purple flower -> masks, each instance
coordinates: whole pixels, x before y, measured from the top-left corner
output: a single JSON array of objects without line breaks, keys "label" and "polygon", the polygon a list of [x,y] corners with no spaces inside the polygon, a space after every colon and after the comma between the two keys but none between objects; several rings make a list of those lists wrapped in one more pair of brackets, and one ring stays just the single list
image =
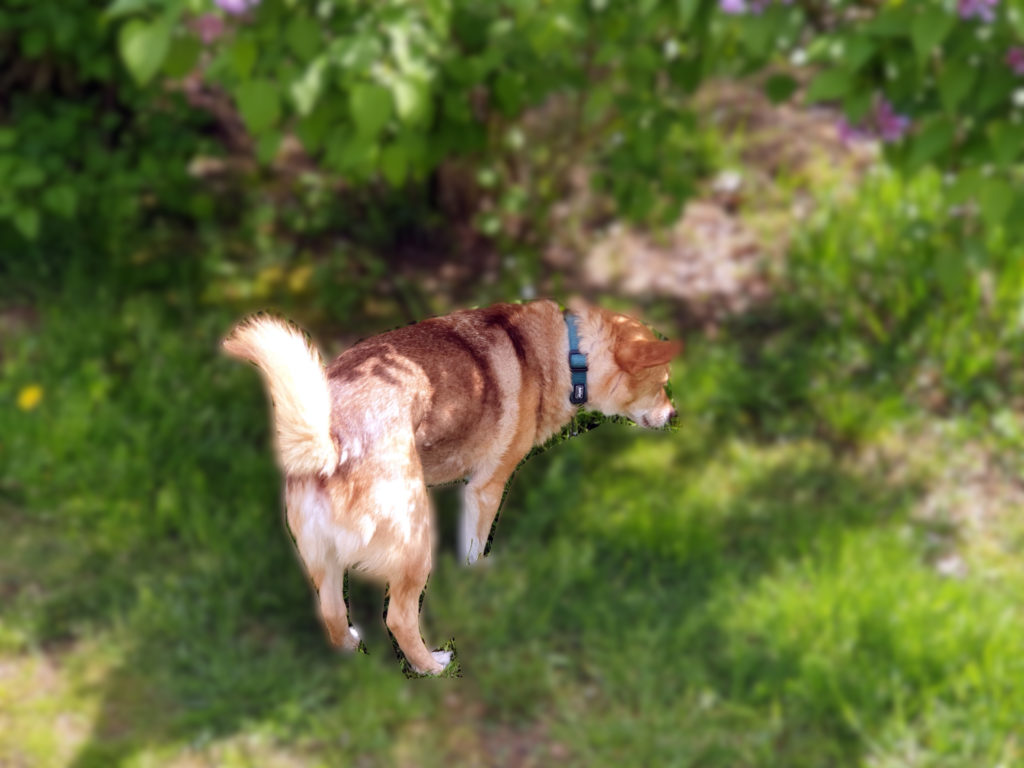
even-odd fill
[{"label": "purple flower", "polygon": [[1007,52],[1005,59],[1006,63],[1016,75],[1024,75],[1024,48],[1020,47],[1012,47]]},{"label": "purple flower", "polygon": [[259,4],[259,0],[214,0],[215,5],[227,13],[234,15],[240,15]]},{"label": "purple flower", "polygon": [[[723,13],[734,15],[740,15],[749,11],[754,14],[761,14],[773,0],[749,0],[749,5],[747,0],[719,0],[719,6]],[[791,4],[794,0],[779,0],[782,4],[787,5]]]},{"label": "purple flower", "polygon": [[223,35],[225,26],[224,21],[220,16],[210,13],[197,17],[193,23],[193,28],[203,44],[208,45],[214,42]]},{"label": "purple flower", "polygon": [[720,0],[720,8],[725,14],[738,15],[746,13],[747,9],[746,0]]},{"label": "purple flower", "polygon": [[892,104],[883,98],[876,98],[874,110],[865,123],[854,125],[842,117],[837,123],[837,130],[839,138],[844,144],[875,138],[887,143],[896,142],[903,138],[911,126],[911,120],[906,116],[895,113]]},{"label": "purple flower", "polygon": [[870,138],[870,134],[861,127],[852,125],[845,117],[841,117],[837,122],[836,126],[839,139],[843,144],[847,145]]},{"label": "purple flower", "polygon": [[987,22],[993,21],[995,17],[995,8],[1000,0],[958,0],[958,13],[962,19],[966,19],[977,18]]},{"label": "purple flower", "polygon": [[909,129],[911,122],[909,118],[895,113],[891,103],[881,97],[876,102],[874,117],[877,133],[883,142],[892,142],[899,141]]}]

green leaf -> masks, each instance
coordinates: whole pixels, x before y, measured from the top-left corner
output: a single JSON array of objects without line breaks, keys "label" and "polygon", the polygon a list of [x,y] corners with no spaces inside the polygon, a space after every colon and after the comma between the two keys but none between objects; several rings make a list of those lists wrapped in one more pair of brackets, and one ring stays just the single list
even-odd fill
[{"label": "green leaf", "polygon": [[942,290],[951,298],[963,295],[965,285],[970,278],[965,257],[959,250],[951,248],[943,248],[936,254],[934,264],[935,273]]},{"label": "green leaf", "polygon": [[379,144],[373,139],[349,133],[344,131],[335,131],[330,138],[331,142],[327,152],[327,162],[333,169],[359,177],[369,177],[376,167],[379,154]]},{"label": "green leaf", "polygon": [[42,169],[34,163],[29,160],[21,160],[16,163],[10,183],[12,187],[38,187],[45,179],[45,175]]},{"label": "green leaf", "polygon": [[861,91],[850,91],[843,100],[843,111],[850,121],[855,124],[861,122],[868,114],[871,108],[873,99],[873,95],[871,91],[866,89]]},{"label": "green leaf", "polygon": [[256,155],[259,162],[265,165],[269,164],[274,160],[281,142],[281,134],[274,132],[269,132],[263,134],[258,140],[256,150]]},{"label": "green leaf", "polygon": [[1011,236],[1017,241],[1024,239],[1024,195],[1015,195],[1014,201],[1007,216],[1006,226]]},{"label": "green leaf", "polygon": [[705,63],[703,57],[699,56],[682,56],[670,62],[667,70],[672,82],[676,86],[684,93],[689,95],[695,92],[700,85],[704,74]]},{"label": "green leaf", "polygon": [[1017,80],[1011,70],[1000,61],[990,62],[972,95],[973,102],[971,111],[977,116],[983,115],[991,109],[997,109],[1009,99],[1014,91],[1018,86]]},{"label": "green leaf", "polygon": [[253,80],[242,83],[235,92],[235,99],[242,117],[250,131],[256,134],[264,132],[278,121],[281,111],[280,98],[278,88],[275,82],[268,80]]},{"label": "green leaf", "polygon": [[228,51],[228,60],[238,78],[247,79],[251,74],[257,58],[257,47],[255,42],[249,35],[240,35]]},{"label": "green leaf", "polygon": [[408,159],[403,147],[399,144],[391,143],[382,150],[380,158],[380,165],[381,171],[387,181],[393,186],[398,187],[405,181],[408,170]]},{"label": "green leaf", "polygon": [[47,188],[43,194],[42,201],[45,206],[51,210],[69,219],[74,213],[77,207],[77,195],[73,187],[66,185],[55,185]]},{"label": "green leaf", "polygon": [[353,120],[360,136],[366,139],[374,139],[388,123],[391,117],[392,109],[392,100],[388,91],[381,86],[366,84],[357,84],[351,90],[349,96],[349,104]]},{"label": "green leaf", "polygon": [[303,61],[307,60],[315,56],[322,46],[323,39],[322,28],[312,17],[295,14],[285,30],[285,41],[293,54]]},{"label": "green leaf", "polygon": [[164,74],[171,78],[181,78],[188,74],[194,69],[202,48],[198,40],[193,37],[180,36],[173,40],[163,67]]},{"label": "green leaf", "polygon": [[600,84],[594,84],[586,93],[583,109],[583,116],[585,125],[594,125],[601,121],[615,105],[615,94],[611,86]]},{"label": "green leaf", "polygon": [[[879,36],[892,37],[904,37],[912,22],[915,3],[886,3],[881,12],[870,21],[864,24],[864,28],[871,33]],[[943,9],[935,8],[933,12],[944,13]]]},{"label": "green leaf", "polygon": [[138,19],[131,19],[122,26],[119,35],[119,51],[122,59],[133,79],[140,86],[148,83],[159,70],[168,52],[173,25],[170,17],[162,17],[149,23]]},{"label": "green leaf", "polygon": [[505,115],[510,116],[518,113],[523,102],[523,89],[520,77],[507,72],[502,72],[496,79],[494,85],[494,92],[499,107]]},{"label": "green leaf", "polygon": [[390,39],[392,53],[400,71],[410,73],[422,69],[422,65],[412,53],[412,48],[410,42],[410,27],[404,23],[390,26],[386,31]]},{"label": "green leaf", "polygon": [[744,17],[741,21],[741,30],[742,40],[750,52],[759,57],[767,54],[776,43],[778,31],[777,26],[771,17],[767,18],[763,16]]},{"label": "green leaf", "polygon": [[325,74],[327,67],[326,57],[322,56],[313,60],[302,75],[290,85],[290,94],[300,116],[310,115],[318,101],[325,84]]},{"label": "green leaf", "polygon": [[922,9],[915,16],[911,26],[911,36],[918,57],[924,59],[932,55],[934,51],[940,47],[943,41],[956,24],[956,17],[952,14],[936,8],[927,7]]},{"label": "green leaf", "polygon": [[812,81],[808,87],[806,98],[808,102],[813,102],[843,98],[853,87],[853,79],[849,72],[838,69],[832,69],[819,73]]},{"label": "green leaf", "polygon": [[1007,17],[1011,24],[1011,25],[1016,32],[1018,37],[1024,37],[1024,14],[1017,12],[1012,12],[1007,14]]},{"label": "green leaf", "polygon": [[1024,129],[1018,125],[1014,125],[1001,121],[990,123],[986,132],[991,145],[994,158],[1000,165],[1009,165],[1017,159],[1024,144]]},{"label": "green leaf", "polygon": [[954,112],[959,104],[970,91],[976,77],[976,68],[969,65],[964,62],[950,64],[946,67],[938,81],[939,94],[944,107],[948,112]]},{"label": "green leaf", "polygon": [[104,10],[103,14],[106,19],[114,19],[123,16],[133,14],[155,5],[156,0],[115,0]]},{"label": "green leaf", "polygon": [[688,24],[698,9],[700,4],[700,0],[677,0],[677,6],[678,22],[682,28]]},{"label": "green leaf", "polygon": [[764,86],[765,93],[773,103],[780,103],[789,99],[795,91],[798,86],[797,80],[785,74],[777,74],[768,78]]},{"label": "green leaf", "polygon": [[862,35],[856,35],[844,41],[844,46],[841,64],[846,71],[853,73],[860,69],[865,63],[871,59],[877,49],[877,44],[872,38]]},{"label": "green leaf", "polygon": [[995,227],[1002,224],[1014,201],[1013,187],[1005,180],[998,178],[985,178],[982,182],[978,194],[978,202],[983,218],[988,226]]},{"label": "green leaf", "polygon": [[312,112],[298,123],[296,131],[299,138],[306,150],[312,153],[320,150],[329,134],[331,127],[335,125],[341,120],[341,116],[337,114],[338,105],[336,100],[325,100],[317,103]]},{"label": "green leaf", "polygon": [[944,153],[951,147],[955,138],[955,125],[952,119],[945,117],[934,117],[924,124],[921,130],[912,140],[912,146],[909,163],[911,170],[915,170]]},{"label": "green leaf", "polygon": [[420,78],[398,76],[391,81],[391,91],[399,118],[408,125],[424,125],[429,122],[431,115],[431,94],[429,84]]},{"label": "green leaf", "polygon": [[39,229],[39,214],[37,210],[33,208],[19,208],[14,213],[13,218],[13,222],[18,231],[28,240],[32,240],[36,239]]},{"label": "green leaf", "polygon": [[383,54],[382,46],[375,34],[364,32],[359,37],[342,38],[335,41],[330,48],[332,55],[340,64],[345,69],[357,72],[365,72],[376,62],[380,60]]},{"label": "green leaf", "polygon": [[35,58],[41,56],[48,46],[48,37],[44,29],[36,28],[29,28],[21,35],[20,40],[22,54],[28,58]]},{"label": "green leaf", "polygon": [[977,202],[978,195],[985,178],[977,168],[967,168],[959,173],[955,181],[949,189],[948,196],[951,203],[958,204]]}]

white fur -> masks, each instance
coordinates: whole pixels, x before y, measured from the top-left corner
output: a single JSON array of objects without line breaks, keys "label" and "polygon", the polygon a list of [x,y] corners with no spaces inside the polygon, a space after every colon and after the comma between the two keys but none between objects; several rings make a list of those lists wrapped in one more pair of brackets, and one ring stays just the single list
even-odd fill
[{"label": "white fur", "polygon": [[[290,483],[286,494],[289,524],[304,562],[310,572],[355,569],[373,576],[380,576],[390,572],[393,559],[400,556],[401,550],[384,548],[372,543],[378,527],[372,514],[339,516],[333,508],[327,492],[311,479],[304,481]],[[407,539],[413,534],[407,518],[401,526],[395,526],[403,538]]]},{"label": "white fur", "polygon": [[331,406],[326,376],[319,354],[297,329],[277,319],[266,317],[255,317],[238,326],[223,346],[229,353],[256,363],[267,380],[274,406],[279,460],[288,475],[331,474],[339,463],[338,451],[330,434]]},{"label": "white fur", "polygon": [[286,502],[289,512],[289,521],[302,557],[310,571],[326,570],[333,567],[344,567],[357,557],[363,543],[360,535],[334,522],[329,497],[311,480],[289,485]]},{"label": "white fur", "polygon": [[477,535],[480,514],[475,489],[468,485],[463,490],[462,508],[458,539],[459,553],[464,564],[473,564],[479,557],[483,549]]},{"label": "white fur", "polygon": [[452,657],[452,653],[449,651],[432,651],[431,654],[435,661],[442,665],[442,669],[448,666]]}]

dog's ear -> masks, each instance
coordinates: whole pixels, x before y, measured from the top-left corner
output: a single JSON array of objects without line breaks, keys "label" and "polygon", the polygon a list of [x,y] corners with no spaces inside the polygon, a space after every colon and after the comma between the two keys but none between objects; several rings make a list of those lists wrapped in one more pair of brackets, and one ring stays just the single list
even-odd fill
[{"label": "dog's ear", "polygon": [[668,363],[682,348],[682,342],[677,340],[673,341],[658,341],[636,340],[624,343],[615,353],[616,360],[620,367],[629,373],[636,373],[642,369]]}]

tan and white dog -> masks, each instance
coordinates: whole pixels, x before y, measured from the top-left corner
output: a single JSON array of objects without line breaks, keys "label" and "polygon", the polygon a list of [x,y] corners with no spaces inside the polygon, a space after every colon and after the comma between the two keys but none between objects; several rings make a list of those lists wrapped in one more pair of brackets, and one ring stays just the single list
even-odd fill
[{"label": "tan and white dog", "polygon": [[[354,650],[360,637],[349,625],[343,593],[344,573],[351,568],[388,583],[391,597],[385,621],[411,665],[420,672],[439,674],[451,660],[448,652],[427,650],[419,630],[419,600],[432,566],[432,516],[427,486],[466,479],[459,546],[462,557],[470,564],[481,557],[507,482],[525,455],[568,423],[579,406],[569,401],[574,388],[566,316],[552,300],[519,305],[505,304],[434,318],[363,340],[326,366],[298,329],[280,320],[259,315],[242,322],[223,343],[227,353],[254,362],[265,376],[274,406],[278,456],[286,478],[287,519],[301,557],[318,592],[322,617],[334,646]],[[670,361],[680,348],[679,342],[658,341],[643,323],[626,316],[575,302],[568,316],[578,331],[578,351],[586,356],[585,393],[589,407],[609,415],[621,415],[651,429],[665,426],[675,413],[665,391]]]}]

